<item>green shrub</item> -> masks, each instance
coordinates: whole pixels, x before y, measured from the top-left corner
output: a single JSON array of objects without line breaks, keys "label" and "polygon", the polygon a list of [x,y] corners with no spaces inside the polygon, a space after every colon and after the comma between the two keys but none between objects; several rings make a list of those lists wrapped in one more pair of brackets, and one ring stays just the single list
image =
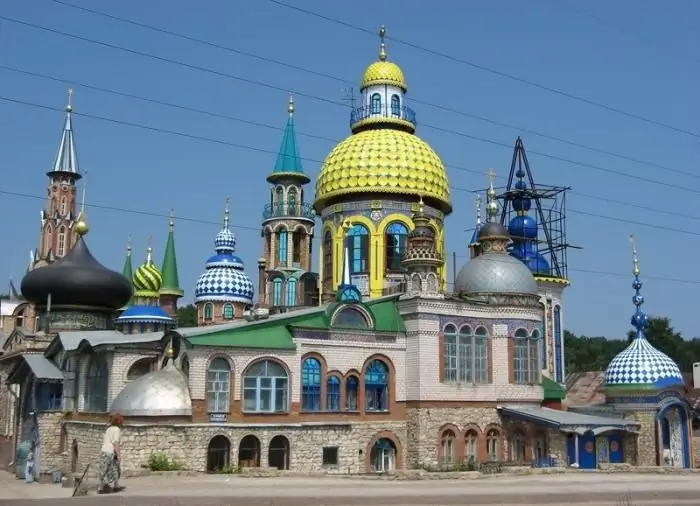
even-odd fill
[{"label": "green shrub", "polygon": [[182,464],[175,460],[162,453],[154,453],[150,455],[148,462],[148,468],[152,471],[175,471],[182,470],[183,468]]}]

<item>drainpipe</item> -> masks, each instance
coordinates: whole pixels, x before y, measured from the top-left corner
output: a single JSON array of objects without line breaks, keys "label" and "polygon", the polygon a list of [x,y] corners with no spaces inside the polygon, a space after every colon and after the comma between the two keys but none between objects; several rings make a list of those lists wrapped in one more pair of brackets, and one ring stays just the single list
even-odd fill
[{"label": "drainpipe", "polygon": [[11,468],[15,464],[15,460],[17,449],[17,435],[18,431],[17,429],[18,421],[20,418],[18,413],[20,406],[20,393],[17,392],[16,385],[11,385],[9,390],[10,394],[14,397],[15,402],[14,409],[14,415],[12,435],[12,455],[13,460],[7,466]]}]

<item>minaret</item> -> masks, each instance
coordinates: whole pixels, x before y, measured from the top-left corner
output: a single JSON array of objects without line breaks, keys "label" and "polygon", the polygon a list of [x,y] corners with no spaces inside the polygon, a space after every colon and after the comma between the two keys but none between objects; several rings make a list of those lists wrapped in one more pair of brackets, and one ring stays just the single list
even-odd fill
[{"label": "minaret", "polygon": [[317,304],[317,275],[311,272],[311,256],[315,219],[315,214],[310,204],[305,202],[305,185],[311,180],[304,173],[296,137],[294,123],[295,103],[291,95],[288,102],[288,118],[276,163],[272,172],[266,179],[270,184],[270,203],[265,206],[262,223],[263,255],[259,262],[260,275],[259,292],[259,301],[264,306],[284,309]]},{"label": "minaret", "polygon": [[481,195],[477,194],[475,201],[476,211],[476,225],[473,233],[472,238],[469,244],[470,255],[470,259],[475,258],[479,253],[479,244],[478,235],[482,225],[481,220]]},{"label": "minaret", "polygon": [[[126,256],[125,261],[123,268],[122,274],[127,280],[132,281],[133,277],[132,251],[132,238],[130,233],[127,240]],[[121,310],[125,310],[132,302],[131,300],[128,305]]]},{"label": "minaret", "polygon": [[163,282],[160,291],[160,303],[162,308],[173,317],[177,317],[177,304],[179,299],[184,296],[184,291],[180,288],[174,237],[174,227],[173,210],[171,210],[169,218],[169,231],[165,249],[164,257],[161,269]]},{"label": "minaret", "polygon": [[41,213],[41,234],[38,249],[33,252],[33,267],[42,266],[64,256],[78,240],[74,228],[76,221],[76,182],[82,177],[80,173],[73,127],[72,122],[72,100],[73,90],[68,89],[68,103],[65,109],[65,120],[61,140],[51,170],[46,173],[49,179],[47,203]]},{"label": "minaret", "polygon": [[408,235],[406,251],[402,259],[402,263],[406,270],[408,283],[406,291],[408,295],[433,296],[440,296],[439,270],[444,264],[443,258],[436,248],[436,235],[434,227],[430,224],[430,219],[424,214],[424,204],[421,196],[418,209],[412,218],[415,227]]}]

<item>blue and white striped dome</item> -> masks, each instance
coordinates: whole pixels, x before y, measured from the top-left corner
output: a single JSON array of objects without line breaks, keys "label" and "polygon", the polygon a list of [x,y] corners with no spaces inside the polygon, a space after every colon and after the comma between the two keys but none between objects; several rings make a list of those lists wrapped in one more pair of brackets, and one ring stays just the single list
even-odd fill
[{"label": "blue and white striped dome", "polygon": [[213,301],[236,302],[248,304],[253,304],[254,290],[253,283],[244,270],[244,263],[238,256],[234,255],[236,244],[235,234],[229,229],[229,214],[227,205],[225,214],[224,225],[215,238],[215,246],[216,254],[209,258],[206,264],[206,270],[199,278],[195,287],[195,302]]}]

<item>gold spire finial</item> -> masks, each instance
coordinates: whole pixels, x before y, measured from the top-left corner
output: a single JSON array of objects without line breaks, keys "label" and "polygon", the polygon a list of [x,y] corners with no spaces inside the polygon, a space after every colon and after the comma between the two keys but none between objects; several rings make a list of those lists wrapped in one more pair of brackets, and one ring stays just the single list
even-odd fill
[{"label": "gold spire finial", "polygon": [[288,102],[288,112],[290,116],[290,117],[294,115],[295,109],[295,104],[294,99],[292,94],[290,92]]},{"label": "gold spire finial", "polygon": [[146,263],[148,264],[152,263],[152,251],[153,237],[152,235],[148,237],[146,253],[147,253],[146,259]]},{"label": "gold spire finial", "polygon": [[174,208],[171,208],[169,212],[169,229],[172,231],[174,227]]},{"label": "gold spire finial", "polygon": [[382,61],[386,61],[387,59],[387,55],[386,51],[385,40],[386,30],[384,25],[381,25],[380,30],[379,28],[380,45],[379,60]]},{"label": "gold spire finial", "polygon": [[65,110],[67,112],[72,112],[72,97],[74,93],[74,89],[70,88],[68,90],[68,101]]},{"label": "gold spire finial", "polygon": [[494,182],[496,174],[495,170],[492,168],[487,172],[489,179],[489,187],[487,191],[487,203],[486,208],[489,221],[495,221],[499,210],[498,203],[496,200],[496,194],[494,186]]},{"label": "gold spire finial", "polygon": [[633,274],[635,277],[640,275],[640,267],[637,249],[636,244],[636,239],[634,234],[630,234],[629,239],[632,245],[633,263]]},{"label": "gold spire finial", "polygon": [[130,257],[131,257],[132,251],[132,234],[130,233],[128,234],[127,243],[127,256]]},{"label": "gold spire finial", "polygon": [[226,197],[225,201],[224,220],[224,229],[228,229],[229,227],[230,211],[229,206],[230,208],[230,197]]},{"label": "gold spire finial", "polygon": [[[75,227],[75,231],[79,236],[83,236],[87,234],[89,230],[89,227],[86,220],[85,206],[86,194],[86,183],[87,179],[85,179],[83,184],[80,210]],[[84,174],[87,175],[87,173]]]}]

